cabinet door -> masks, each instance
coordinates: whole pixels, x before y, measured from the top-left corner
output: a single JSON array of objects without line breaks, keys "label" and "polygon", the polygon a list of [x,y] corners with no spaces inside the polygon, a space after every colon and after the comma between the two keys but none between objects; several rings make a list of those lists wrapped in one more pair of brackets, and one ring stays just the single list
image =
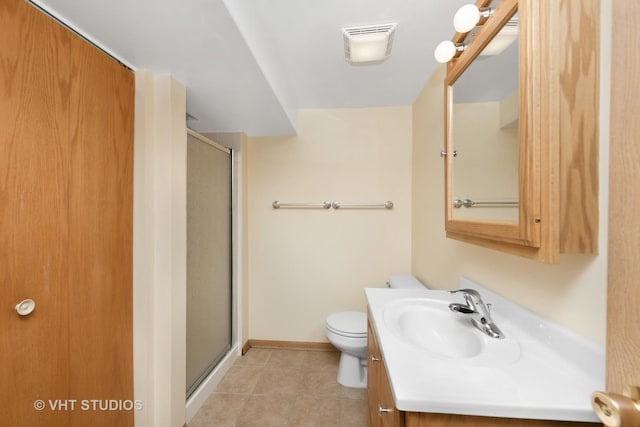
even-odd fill
[{"label": "cabinet door", "polygon": [[404,414],[396,409],[393,397],[385,368],[379,346],[376,339],[375,330],[369,320],[368,327],[368,382],[367,386],[368,396],[368,409],[369,425],[372,427],[400,427],[404,426]]},{"label": "cabinet door", "polygon": [[380,427],[404,427],[404,414],[396,408],[387,375],[383,365],[381,365],[380,370],[381,372],[379,380],[379,407],[381,422]]},{"label": "cabinet door", "polygon": [[[598,51],[599,2],[595,0],[501,0],[485,23],[478,28],[460,56],[449,62],[445,85],[445,227],[448,237],[548,263],[556,263],[562,253],[597,254],[598,234]],[[502,62],[493,62],[502,56],[517,69],[518,86],[513,93],[518,95],[517,142],[517,157],[513,145],[504,151],[490,148],[489,142],[500,141],[513,130],[511,116],[504,127],[488,125],[498,122],[500,107],[512,105],[511,95],[488,102],[475,90],[472,97],[464,87],[491,92],[487,81],[480,82],[479,76],[495,75],[492,65],[502,72],[509,68]],[[482,61],[475,61],[496,35],[514,24],[513,17],[517,10],[518,50],[506,49],[500,56],[482,56]],[[469,34],[457,32],[453,41],[463,42]],[[503,78],[494,86],[501,89],[510,88]],[[492,171],[514,171],[507,178]],[[478,6],[490,5],[490,0],[477,0]],[[487,167],[482,173],[478,173],[479,164]]]},{"label": "cabinet door", "polygon": [[381,418],[378,413],[380,376],[381,366],[381,357],[374,330],[370,322],[368,324],[368,343],[367,366],[368,371],[367,376],[368,413],[368,418],[370,427],[381,427]]}]

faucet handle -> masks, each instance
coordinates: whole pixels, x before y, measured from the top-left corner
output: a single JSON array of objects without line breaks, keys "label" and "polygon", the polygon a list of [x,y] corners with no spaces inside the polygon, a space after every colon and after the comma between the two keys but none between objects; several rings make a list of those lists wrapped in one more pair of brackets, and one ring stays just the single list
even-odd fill
[{"label": "faucet handle", "polygon": [[473,289],[465,288],[466,289],[461,289],[450,291],[449,292],[453,294],[457,293],[461,293],[464,297],[467,304],[473,303],[474,305],[478,303],[482,302],[481,296],[480,296],[479,292]]},{"label": "faucet handle", "polygon": [[462,288],[464,289],[460,289],[449,291],[451,293],[464,293],[480,297],[480,295],[478,291],[474,289],[466,288]]},{"label": "faucet handle", "polygon": [[[452,291],[448,291],[453,294],[461,293],[465,300],[466,306],[462,306],[461,304],[453,303],[449,305],[450,310],[469,314],[473,316],[471,320],[474,326],[493,338],[505,338],[504,334],[492,320],[490,314],[490,310],[491,304],[485,304],[482,300],[479,292],[473,289],[460,289]],[[465,309],[469,309],[468,313]]]}]

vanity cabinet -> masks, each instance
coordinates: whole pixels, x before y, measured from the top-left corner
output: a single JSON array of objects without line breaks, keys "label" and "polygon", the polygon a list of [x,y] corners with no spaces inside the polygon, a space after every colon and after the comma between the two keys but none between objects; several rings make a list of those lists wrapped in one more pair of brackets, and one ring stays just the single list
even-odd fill
[{"label": "vanity cabinet", "polygon": [[401,411],[396,408],[383,358],[378,341],[375,328],[371,321],[371,315],[369,312],[368,329],[368,344],[367,363],[368,373],[367,388],[368,410],[368,427],[448,427],[452,426],[469,427],[593,427],[602,425],[597,423],[560,421],[524,419],[431,413]]},{"label": "vanity cabinet", "polygon": [[[448,63],[445,81],[445,144],[442,154],[445,161],[445,225],[447,237],[549,263],[557,262],[562,253],[597,254],[598,215],[599,2],[595,0],[503,0],[499,1],[477,0],[477,6],[495,6],[493,14],[471,32],[454,34],[453,42],[466,44],[465,51]],[[517,39],[499,57],[487,54],[495,38],[515,25]],[[492,85],[503,92],[491,99],[500,120],[487,120],[487,97]],[[497,153],[497,139],[512,134],[514,140],[505,154]],[[460,203],[474,199],[481,203]],[[510,76],[502,76],[508,68]]]},{"label": "vanity cabinet", "polygon": [[368,341],[367,364],[368,373],[367,380],[368,417],[369,427],[400,427],[404,426],[404,413],[396,409],[380,349],[378,344],[373,326],[370,320],[368,322]]}]

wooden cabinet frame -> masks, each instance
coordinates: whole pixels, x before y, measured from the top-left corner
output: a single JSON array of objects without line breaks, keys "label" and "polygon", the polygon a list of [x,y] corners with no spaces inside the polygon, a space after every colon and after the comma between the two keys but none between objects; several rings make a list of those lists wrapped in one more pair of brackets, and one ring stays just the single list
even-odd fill
[{"label": "wooden cabinet frame", "polygon": [[[453,218],[453,199],[452,178],[455,159],[452,155],[445,155],[445,225],[447,237],[550,263],[557,262],[561,253],[596,253],[598,232],[598,130],[599,4],[597,0],[503,0],[473,38],[463,53],[449,63],[445,83],[445,153],[452,153],[455,148],[451,136],[451,87],[482,50],[517,10],[519,21],[519,148],[519,224],[493,221],[457,220]],[[456,33],[453,42],[460,42],[465,35]],[[491,2],[479,0],[476,4],[481,8]]]},{"label": "wooden cabinet frame", "polygon": [[379,345],[376,336],[375,328],[372,325],[369,314],[368,327],[368,341],[367,364],[368,374],[367,378],[368,422],[368,427],[404,427],[404,412],[397,410],[391,390]]}]

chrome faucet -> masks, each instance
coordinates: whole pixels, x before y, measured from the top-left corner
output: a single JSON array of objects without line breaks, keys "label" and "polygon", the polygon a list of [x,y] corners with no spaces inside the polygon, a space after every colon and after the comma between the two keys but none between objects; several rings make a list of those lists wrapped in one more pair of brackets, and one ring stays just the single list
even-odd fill
[{"label": "chrome faucet", "polygon": [[451,293],[462,293],[466,304],[452,303],[449,306],[450,310],[461,313],[470,315],[472,323],[475,326],[484,333],[493,338],[500,339],[505,338],[504,334],[500,329],[493,321],[489,312],[489,308],[482,300],[479,292],[473,289],[461,289],[453,291],[448,291]]}]

